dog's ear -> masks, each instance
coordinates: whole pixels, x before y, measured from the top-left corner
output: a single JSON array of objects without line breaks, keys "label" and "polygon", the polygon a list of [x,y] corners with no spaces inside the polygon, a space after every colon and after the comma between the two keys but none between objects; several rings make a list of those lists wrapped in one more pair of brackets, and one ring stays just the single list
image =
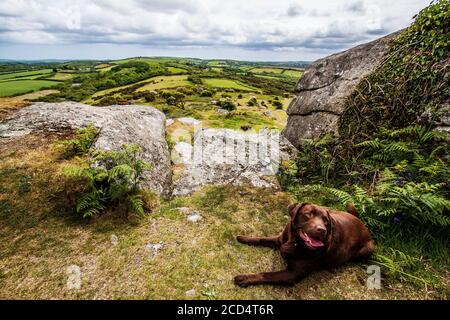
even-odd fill
[{"label": "dog's ear", "polygon": [[348,202],[346,206],[346,208],[347,212],[355,216],[355,217],[359,217],[359,215],[354,204],[350,202]]},{"label": "dog's ear", "polygon": [[291,204],[288,206],[288,210],[292,221],[294,221],[303,206],[304,206],[309,203],[293,203],[295,204]]},{"label": "dog's ear", "polygon": [[287,206],[288,210],[288,211],[291,218],[296,214],[294,212],[295,210],[298,205],[298,203],[293,203]]},{"label": "dog's ear", "polygon": [[327,232],[329,235],[332,229],[333,223],[333,221],[331,217],[330,211],[327,209],[326,208],[327,221],[328,219],[327,228]]}]

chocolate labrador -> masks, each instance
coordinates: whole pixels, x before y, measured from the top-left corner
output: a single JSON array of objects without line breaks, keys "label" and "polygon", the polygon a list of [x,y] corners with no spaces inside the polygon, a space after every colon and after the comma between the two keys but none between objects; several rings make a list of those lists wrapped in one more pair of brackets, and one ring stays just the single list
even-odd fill
[{"label": "chocolate labrador", "polygon": [[319,269],[336,267],[348,261],[369,257],[374,252],[374,243],[368,230],[358,217],[355,207],[351,204],[347,205],[347,212],[330,210],[311,203],[290,204],[288,208],[291,219],[280,236],[268,237],[256,237],[238,236],[237,240],[243,244],[263,246],[279,249],[287,264],[286,270],[274,272],[267,272],[255,274],[239,275],[234,278],[236,284],[243,287],[260,284],[272,284],[291,285],[311,272]]}]

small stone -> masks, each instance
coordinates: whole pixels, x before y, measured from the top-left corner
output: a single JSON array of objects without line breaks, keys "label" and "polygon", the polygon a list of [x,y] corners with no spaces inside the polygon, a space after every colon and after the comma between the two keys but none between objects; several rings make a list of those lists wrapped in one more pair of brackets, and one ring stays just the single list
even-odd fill
[{"label": "small stone", "polygon": [[151,244],[153,243],[149,243],[145,245],[145,248],[150,251],[150,258],[154,258],[158,255],[158,251],[163,248],[163,243]]},{"label": "small stone", "polygon": [[179,211],[186,214],[189,213],[190,209],[191,208],[185,207],[181,207],[177,208]]},{"label": "small stone", "polygon": [[229,112],[229,111],[224,109],[218,108],[216,111],[216,113],[223,114],[228,114]]},{"label": "small stone", "polygon": [[194,212],[191,213],[187,218],[188,221],[196,223],[194,222],[196,222],[202,219],[202,217],[199,213],[194,211]]},{"label": "small stone", "polygon": [[191,297],[195,296],[196,294],[196,290],[194,289],[192,289],[185,292],[185,294],[186,296]]},{"label": "small stone", "polygon": [[118,241],[118,237],[114,234],[112,235],[111,236],[111,243],[114,247],[115,246],[117,245],[119,240]]},{"label": "small stone", "polygon": [[183,118],[178,118],[177,120],[182,123],[188,125],[194,125],[192,126],[200,125],[201,123],[201,121],[193,118],[187,117],[181,117]]}]

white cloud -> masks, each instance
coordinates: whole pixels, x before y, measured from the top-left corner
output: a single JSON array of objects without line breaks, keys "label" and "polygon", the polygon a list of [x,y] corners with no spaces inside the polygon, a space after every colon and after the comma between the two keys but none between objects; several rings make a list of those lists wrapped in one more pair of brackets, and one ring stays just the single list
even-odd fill
[{"label": "white cloud", "polygon": [[271,52],[275,55],[285,52],[302,52],[309,53],[314,50],[320,54],[341,50],[362,42],[367,41],[407,26],[411,21],[412,16],[428,4],[430,0],[384,0],[380,1],[362,0],[318,0],[312,1],[274,0],[212,0],[206,1],[184,0],[84,0],[77,1],[34,0],[2,0],[0,4],[0,47],[21,43],[65,45],[100,44],[131,44],[161,50],[165,48],[186,48],[195,47],[222,48]]}]

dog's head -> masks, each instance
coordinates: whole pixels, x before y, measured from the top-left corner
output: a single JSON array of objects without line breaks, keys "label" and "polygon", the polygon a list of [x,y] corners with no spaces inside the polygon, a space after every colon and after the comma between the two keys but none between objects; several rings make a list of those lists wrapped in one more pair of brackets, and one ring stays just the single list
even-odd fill
[{"label": "dog's head", "polygon": [[291,230],[290,230],[292,239],[297,243],[302,242],[309,250],[317,250],[325,247],[331,234],[333,222],[328,209],[309,203],[298,203],[296,204],[292,204],[288,206],[289,213],[291,217]]}]

